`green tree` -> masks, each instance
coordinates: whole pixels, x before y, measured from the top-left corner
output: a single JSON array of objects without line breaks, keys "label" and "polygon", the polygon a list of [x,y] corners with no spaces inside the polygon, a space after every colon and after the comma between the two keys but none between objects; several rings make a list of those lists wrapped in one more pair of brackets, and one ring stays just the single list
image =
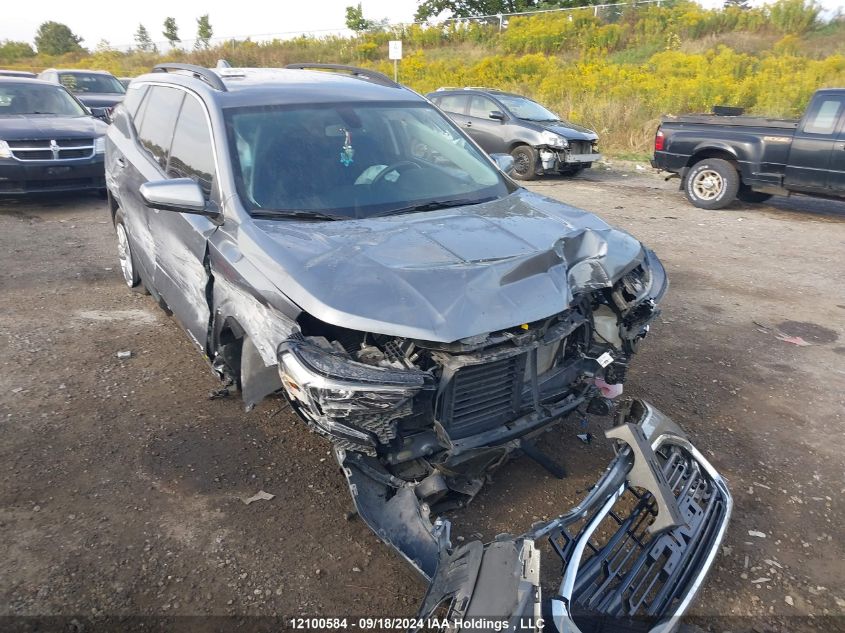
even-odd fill
[{"label": "green tree", "polygon": [[360,33],[368,30],[372,27],[372,23],[368,20],[364,18],[362,4],[359,2],[357,6],[350,6],[346,7],[346,24],[347,28],[358,33]]},{"label": "green tree", "polygon": [[463,18],[485,16],[559,8],[566,8],[597,4],[602,4],[606,0],[419,0],[419,4],[415,17],[416,21],[423,21],[436,16],[445,11],[449,11],[452,17]]},{"label": "green tree", "polygon": [[35,56],[35,51],[29,43],[9,40],[5,40],[0,45],[0,59],[11,62],[22,58],[26,58]]},{"label": "green tree", "polygon": [[76,36],[67,25],[52,21],[48,21],[40,25],[35,36],[35,44],[39,53],[51,55],[60,55],[71,52],[81,52],[84,50],[80,44],[83,38]]},{"label": "green tree", "polygon": [[138,50],[144,52],[157,52],[157,48],[143,24],[140,24],[134,36]]},{"label": "green tree", "polygon": [[178,28],[175,19],[171,17],[167,17],[164,22],[164,28],[163,35],[168,41],[171,47],[176,47],[176,44],[182,42],[178,35]]},{"label": "green tree", "polygon": [[210,45],[210,41],[213,35],[213,31],[208,14],[200,16],[197,20],[197,38],[195,44],[195,49],[208,49]]}]

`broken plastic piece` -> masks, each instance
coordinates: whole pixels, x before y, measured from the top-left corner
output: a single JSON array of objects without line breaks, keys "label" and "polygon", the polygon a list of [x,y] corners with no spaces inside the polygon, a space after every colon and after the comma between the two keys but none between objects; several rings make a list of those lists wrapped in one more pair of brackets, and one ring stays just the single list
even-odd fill
[{"label": "broken plastic piece", "polygon": [[251,497],[247,498],[241,498],[244,504],[249,505],[255,501],[266,500],[271,500],[276,496],[261,490]]},{"label": "broken plastic piece", "polygon": [[596,387],[598,387],[603,397],[610,399],[616,398],[623,393],[623,383],[613,384],[608,384],[602,379],[597,377],[594,380]]},{"label": "broken plastic piece", "polygon": [[811,346],[812,344],[805,341],[802,337],[798,336],[788,336],[780,333],[776,334],[776,338],[781,341],[793,344],[797,346]]},{"label": "broken plastic piece", "polygon": [[659,466],[653,450],[641,427],[631,423],[625,423],[604,432],[606,437],[620,440],[629,446],[635,455],[634,464],[628,477],[630,484],[635,487],[643,488],[652,494],[657,504],[658,513],[654,520],[648,527],[648,531],[656,534],[666,529],[682,526],[686,523],[683,518],[677,500],[668,484],[665,475]]}]

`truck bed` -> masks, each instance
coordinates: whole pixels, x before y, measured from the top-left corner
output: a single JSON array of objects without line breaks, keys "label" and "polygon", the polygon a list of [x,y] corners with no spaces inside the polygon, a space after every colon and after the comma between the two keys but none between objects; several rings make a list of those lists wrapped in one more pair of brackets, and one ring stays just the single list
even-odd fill
[{"label": "truck bed", "polygon": [[661,122],[666,123],[695,124],[766,128],[771,128],[795,130],[799,122],[798,120],[786,119],[777,119],[761,117],[745,116],[720,116],[709,114],[693,114],[676,116],[670,115],[664,116]]}]

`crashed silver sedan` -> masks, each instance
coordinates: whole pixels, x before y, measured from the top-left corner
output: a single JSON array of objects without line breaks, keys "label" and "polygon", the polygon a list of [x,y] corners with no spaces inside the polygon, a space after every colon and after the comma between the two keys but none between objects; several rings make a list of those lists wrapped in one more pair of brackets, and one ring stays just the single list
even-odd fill
[{"label": "crashed silver sedan", "polygon": [[[178,320],[228,388],[239,389],[247,407],[280,393],[308,426],[331,442],[361,518],[430,582],[418,624],[440,616],[458,630],[501,630],[501,621],[513,628],[566,631],[671,629],[689,605],[712,564],[731,513],[731,496],[723,480],[675,423],[643,401],[614,405],[637,349],[645,339],[667,287],[666,273],[657,256],[633,237],[589,213],[527,191],[509,179],[510,156],[488,156],[425,99],[376,72],[317,64],[282,70],[226,69],[219,71],[171,63],[133,81],[106,138],[106,175],[123,276],[129,287],[146,291]],[[534,446],[540,433],[567,428],[568,420],[586,413],[616,416],[618,424],[606,433],[616,442],[617,455],[581,503],[515,535],[454,545],[444,513],[469,504],[490,474],[509,459],[525,455],[561,476],[556,460]],[[559,571],[557,582],[545,596],[541,579]],[[551,557],[540,558],[539,543],[551,544]]]}]

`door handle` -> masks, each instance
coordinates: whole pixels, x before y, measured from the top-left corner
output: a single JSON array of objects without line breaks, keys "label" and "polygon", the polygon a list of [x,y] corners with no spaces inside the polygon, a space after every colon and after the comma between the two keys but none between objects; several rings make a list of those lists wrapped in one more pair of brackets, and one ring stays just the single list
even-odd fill
[{"label": "door handle", "polygon": [[845,150],[845,142],[840,142],[835,144],[835,148],[841,150]]},{"label": "door handle", "polygon": [[472,123],[468,121],[468,122],[465,123],[465,126],[468,127],[472,127]]},{"label": "door handle", "polygon": [[116,164],[121,168],[125,168],[126,166],[126,162],[124,158],[120,157],[119,156],[116,160]]}]

